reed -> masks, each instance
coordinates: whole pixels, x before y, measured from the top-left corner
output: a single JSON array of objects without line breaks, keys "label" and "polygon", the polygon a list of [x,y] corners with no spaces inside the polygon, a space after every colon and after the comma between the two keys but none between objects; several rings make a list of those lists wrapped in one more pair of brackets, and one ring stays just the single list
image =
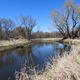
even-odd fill
[{"label": "reed", "polygon": [[[80,54],[78,54],[80,50],[80,45],[79,44],[78,45],[74,45],[72,46],[72,50],[73,51],[69,52],[69,56],[66,51],[65,54],[63,57],[58,56],[58,58],[57,56],[55,60],[55,58],[51,59],[52,60],[52,64],[48,63],[50,62],[47,63],[45,72],[43,72],[43,68],[41,71],[36,71],[34,66],[34,69],[30,69],[31,73],[35,73],[33,74],[35,75],[27,74],[26,67],[25,65],[21,70],[21,72],[19,72],[15,71],[15,79],[18,80],[80,80]],[[40,73],[42,74],[39,74]]]}]

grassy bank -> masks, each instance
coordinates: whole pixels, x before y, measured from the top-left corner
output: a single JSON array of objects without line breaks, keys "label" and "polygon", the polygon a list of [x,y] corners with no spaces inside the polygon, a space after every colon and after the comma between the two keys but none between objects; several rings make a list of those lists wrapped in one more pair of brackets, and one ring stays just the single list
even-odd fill
[{"label": "grassy bank", "polygon": [[80,39],[65,39],[61,41],[64,43],[75,44],[80,44]]},{"label": "grassy bank", "polygon": [[[15,39],[15,41],[3,41],[0,45],[0,52],[2,52],[13,49],[21,47],[23,47],[28,44],[32,42],[31,41],[23,40],[16,40],[18,41],[17,43]],[[6,43],[7,43],[7,44],[6,45]]]},{"label": "grassy bank", "polygon": [[68,39],[56,38],[37,38],[33,39],[30,40],[34,41],[48,41],[59,42],[67,44],[80,44],[80,39]]},{"label": "grassy bank", "polygon": [[54,42],[59,41],[63,38],[36,38],[34,39],[30,39],[33,41],[53,41]]},{"label": "grassy bank", "polygon": [[22,47],[26,44],[30,43],[32,41],[41,41],[54,42],[60,42],[66,45],[79,44],[80,42],[80,40],[78,39],[66,39],[62,40],[62,38],[38,38],[34,39],[31,39],[31,41],[29,41],[26,39],[22,39],[14,40],[14,39],[9,41],[1,40],[0,43],[0,52],[6,51],[12,49],[20,47]]},{"label": "grassy bank", "polygon": [[38,75],[39,72],[37,71],[36,73],[35,68],[33,68],[35,69],[30,71],[34,72],[34,75],[31,75],[27,74],[27,72],[25,68],[27,67],[23,67],[21,71],[22,72],[16,72],[16,76],[15,74],[16,80],[31,80],[29,79],[34,80],[80,80],[80,44],[77,45],[73,45],[72,47],[72,51],[68,53],[70,54],[68,55],[66,51],[65,54],[62,58],[59,56],[55,59],[54,58],[52,59],[53,63],[53,65],[49,63],[47,63],[46,70],[44,73],[43,70],[41,75]]}]

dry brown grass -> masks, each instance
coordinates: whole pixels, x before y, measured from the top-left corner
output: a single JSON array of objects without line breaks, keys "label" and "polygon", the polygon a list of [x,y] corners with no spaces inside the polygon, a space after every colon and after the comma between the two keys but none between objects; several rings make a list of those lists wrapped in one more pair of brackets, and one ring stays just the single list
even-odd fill
[{"label": "dry brown grass", "polygon": [[5,46],[17,44],[27,42],[29,41],[26,39],[16,39],[18,40],[14,39],[12,40],[0,40],[0,46]]},{"label": "dry brown grass", "polygon": [[37,40],[46,41],[50,40],[51,41],[58,41],[62,39],[63,38],[37,38],[33,39],[30,40]]},{"label": "dry brown grass", "polygon": [[80,50],[80,45],[78,44],[79,45],[72,46],[72,50],[69,55],[65,54],[64,57],[61,58],[59,55],[57,59],[53,59],[53,61],[57,61],[52,63],[55,63],[53,65],[49,63],[47,63],[46,70],[45,72],[42,72],[42,75],[38,75],[38,72],[35,71],[35,67],[33,71],[36,73],[33,75],[31,75],[27,74],[26,67],[23,67],[21,72],[17,72],[15,78],[16,76],[16,80],[80,80],[80,55],[78,53]]}]

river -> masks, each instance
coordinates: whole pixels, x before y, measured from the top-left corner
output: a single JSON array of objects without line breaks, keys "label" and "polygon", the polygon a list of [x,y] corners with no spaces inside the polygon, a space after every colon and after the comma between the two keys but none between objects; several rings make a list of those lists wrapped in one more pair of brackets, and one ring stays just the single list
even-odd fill
[{"label": "river", "polygon": [[40,42],[34,41],[36,42],[31,43],[31,45],[27,47],[26,45],[24,48],[20,48],[6,52],[2,53],[0,53],[0,80],[15,80],[15,74],[14,76],[15,70],[20,71],[21,67],[22,68],[25,61],[26,59],[27,61],[27,66],[29,67],[33,66],[32,67],[39,65],[39,69],[41,69],[41,66],[46,65],[45,63],[46,61],[50,61],[50,56],[51,58],[56,56],[58,55],[62,56],[65,51],[69,51],[71,50],[71,46],[68,46],[60,43],[46,42],[42,42],[38,41]]}]

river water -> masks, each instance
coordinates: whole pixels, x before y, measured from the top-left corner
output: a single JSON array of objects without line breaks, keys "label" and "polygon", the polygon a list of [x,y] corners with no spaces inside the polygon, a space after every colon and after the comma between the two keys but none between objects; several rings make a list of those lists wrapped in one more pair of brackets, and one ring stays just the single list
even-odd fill
[{"label": "river water", "polygon": [[20,48],[6,52],[2,53],[0,53],[0,80],[15,80],[15,74],[14,76],[15,70],[20,71],[20,70],[23,65],[26,59],[27,61],[27,66],[30,67],[34,65],[35,66],[39,65],[39,66],[43,65],[47,65],[45,63],[46,61],[50,61],[50,57],[54,57],[58,55],[59,53],[61,57],[63,55],[62,53],[66,51],[70,51],[71,50],[71,46],[68,46],[60,43],[46,42],[34,42],[32,43],[31,44],[31,45],[27,47],[25,46],[24,48]]}]

